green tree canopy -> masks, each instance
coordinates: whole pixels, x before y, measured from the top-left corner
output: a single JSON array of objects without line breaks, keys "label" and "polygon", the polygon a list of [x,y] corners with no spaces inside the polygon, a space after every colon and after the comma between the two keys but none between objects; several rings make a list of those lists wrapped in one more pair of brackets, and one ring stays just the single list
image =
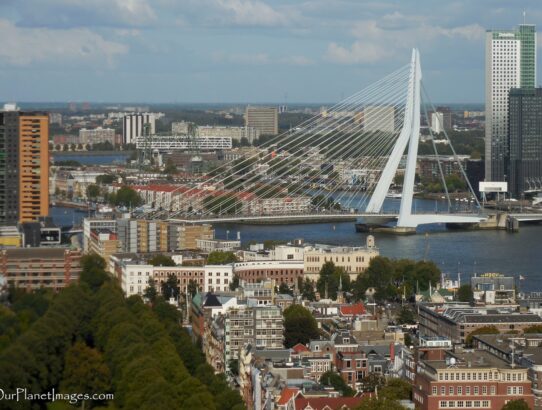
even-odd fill
[{"label": "green tree canopy", "polygon": [[363,391],[366,392],[374,392],[378,387],[379,389],[382,387],[386,384],[386,380],[385,377],[377,373],[369,373],[368,375],[364,377],[361,381],[363,387]]},{"label": "green tree canopy", "polygon": [[355,392],[350,386],[348,386],[341,376],[337,373],[331,370],[322,374],[320,379],[320,383],[326,386],[330,386],[341,393],[342,396],[353,396]]},{"label": "green tree canopy", "polygon": [[406,306],[401,307],[401,308],[397,317],[397,323],[400,324],[412,324],[416,323],[414,312],[408,307]]},{"label": "green tree canopy", "polygon": [[283,313],[284,317],[284,326],[285,346],[289,348],[292,347],[298,343],[307,344],[312,339],[316,339],[319,337],[319,333],[317,323],[311,312],[307,309],[300,305],[294,304],[285,309]]},{"label": "green tree canopy", "polygon": [[332,261],[327,261],[322,266],[316,286],[321,298],[324,298],[327,290],[328,297],[335,300],[342,280],[342,291],[345,292],[349,291],[351,287],[350,281],[350,277],[342,267],[337,267]]},{"label": "green tree canopy", "polygon": [[176,275],[170,274],[165,282],[163,282],[161,287],[162,295],[166,300],[172,298],[177,299],[180,295],[180,289]]},{"label": "green tree canopy", "polygon": [[518,400],[511,400],[502,407],[502,410],[529,410],[530,408],[528,404],[525,400],[521,399],[516,399]]},{"label": "green tree canopy", "polygon": [[214,265],[219,265],[233,263],[238,261],[238,259],[234,253],[230,251],[226,252],[222,251],[213,251],[208,255],[207,260],[207,264]]},{"label": "green tree canopy", "polygon": [[532,326],[525,328],[523,332],[524,333],[528,334],[529,333],[542,333],[542,325],[532,325]]},{"label": "green tree canopy", "polygon": [[119,189],[113,197],[113,201],[114,205],[119,206],[123,206],[132,208],[137,207],[143,204],[143,200],[135,190],[129,187],[125,186]]},{"label": "green tree canopy", "polygon": [[472,288],[470,284],[463,284],[458,288],[457,293],[457,297],[458,301],[463,302],[471,302],[473,299],[473,292]]},{"label": "green tree canopy", "polygon": [[104,283],[110,280],[110,278],[106,271],[106,263],[104,259],[100,256],[94,253],[89,254],[81,256],[81,263],[82,271],[80,275],[80,281],[87,284],[92,290],[96,290],[100,288]]},{"label": "green tree canopy", "polygon": [[397,378],[392,378],[387,380],[385,386],[379,390],[379,396],[384,397],[391,400],[411,400],[412,387],[410,383],[403,379]]},{"label": "green tree canopy", "polygon": [[149,259],[148,262],[150,265],[157,266],[176,266],[176,265],[172,258],[169,256],[161,254],[158,254]]},{"label": "green tree canopy", "polygon": [[369,398],[363,399],[358,407],[356,407],[356,410],[404,410],[404,408],[399,402],[383,397],[376,398],[376,397]]},{"label": "green tree canopy", "polygon": [[95,184],[91,184],[87,186],[86,194],[89,199],[93,199],[97,198],[100,194],[100,189],[98,185]]},{"label": "green tree canopy", "polygon": [[105,185],[109,185],[113,183],[116,179],[116,176],[109,174],[101,174],[103,175],[98,175],[96,178],[96,183],[98,184]]}]

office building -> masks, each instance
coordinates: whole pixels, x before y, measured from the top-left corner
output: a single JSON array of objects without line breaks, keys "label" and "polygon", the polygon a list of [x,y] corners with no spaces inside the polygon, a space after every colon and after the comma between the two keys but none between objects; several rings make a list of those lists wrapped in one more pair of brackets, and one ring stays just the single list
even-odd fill
[{"label": "office building", "polygon": [[94,144],[108,142],[114,145],[116,142],[115,134],[115,130],[111,128],[105,128],[99,127],[94,129],[87,129],[83,128],[79,130],[79,143],[84,145],[89,144]]},{"label": "office building", "polygon": [[245,119],[245,126],[251,128],[257,129],[261,135],[278,135],[278,111],[276,107],[253,107],[249,106],[246,108]]},{"label": "office building", "polygon": [[519,25],[516,30],[491,30],[486,33],[486,110],[485,177],[486,181],[505,181],[508,132],[508,96],[511,88],[534,88],[536,83],[536,34],[535,25]]},{"label": "office building", "polygon": [[53,289],[57,291],[78,280],[81,272],[80,259],[82,253],[78,250],[73,250],[62,248],[21,248],[19,249],[6,249],[0,251],[0,275],[6,278],[8,284],[31,291],[44,287]]},{"label": "office building", "polygon": [[145,135],[155,135],[155,122],[156,118],[153,113],[137,113],[135,114],[128,114],[123,117],[123,143],[128,144],[135,143],[137,137]]},{"label": "office building", "polygon": [[248,343],[258,348],[277,349],[283,348],[283,317],[280,308],[276,306],[261,306],[253,307],[245,305],[241,305],[234,308],[230,308],[226,313],[224,326],[225,330],[225,363],[239,358],[239,352],[244,345]]},{"label": "office building", "polygon": [[46,113],[38,112],[22,112],[13,104],[6,104],[3,111],[0,111],[0,224],[12,224],[18,222],[30,222],[35,221],[41,216],[48,216],[49,210],[49,155],[48,132],[49,117]]},{"label": "office building", "polygon": [[434,134],[439,134],[444,131],[444,117],[443,113],[439,112],[433,112],[431,115],[431,129]]},{"label": "office building", "polygon": [[258,139],[260,135],[260,131],[253,127],[238,127],[216,126],[199,126],[196,133],[198,137],[223,137],[230,138],[235,141],[240,142],[245,138],[249,144],[253,144],[254,140]]},{"label": "office building", "polygon": [[465,350],[457,349],[453,351],[437,350],[427,358],[421,358],[418,363],[413,389],[413,399],[417,408],[424,410],[448,408],[462,408],[501,409],[510,400],[524,399],[531,409],[534,405],[534,396],[532,391],[527,368],[513,364],[484,350]]},{"label": "office building", "polygon": [[514,197],[520,199],[526,190],[538,189],[542,188],[542,88],[523,88],[510,90],[509,97],[509,124],[508,143],[509,149],[508,174],[509,190]]}]

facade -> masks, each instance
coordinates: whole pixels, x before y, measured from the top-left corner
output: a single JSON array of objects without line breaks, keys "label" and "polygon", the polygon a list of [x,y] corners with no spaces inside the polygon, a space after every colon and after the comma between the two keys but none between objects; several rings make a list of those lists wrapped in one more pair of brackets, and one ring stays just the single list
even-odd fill
[{"label": "facade", "polygon": [[231,240],[209,239],[196,239],[196,247],[204,252],[209,253],[215,251],[222,251],[224,252],[233,251],[241,247],[241,240]]},{"label": "facade", "polygon": [[107,266],[109,265],[109,261],[111,256],[116,253],[120,251],[120,245],[117,234],[112,232],[108,230],[92,230],[90,234],[90,238],[88,245],[89,246],[88,251],[90,253],[94,253],[102,257],[105,261]]},{"label": "facade", "polygon": [[128,114],[123,117],[123,143],[128,144],[135,143],[137,138],[144,135],[155,135],[155,122],[156,118],[153,113],[135,113],[133,114]]},{"label": "facade", "polygon": [[452,175],[461,176],[461,168],[465,169],[468,156],[458,156],[460,163],[459,163],[454,156],[445,156],[425,155],[423,156],[418,156],[417,167],[418,165],[418,173],[422,181],[441,181],[441,176],[439,166],[439,162],[445,177]]},{"label": "facade", "polygon": [[467,304],[419,304],[419,334],[423,337],[430,337],[441,336],[450,339],[453,344],[464,344],[468,336],[474,331],[480,328],[490,326],[494,326],[502,333],[513,331],[520,332],[529,327],[535,325],[542,325],[542,318],[537,315],[529,313],[519,313],[512,308],[471,307]]},{"label": "facade", "polygon": [[78,281],[81,270],[80,262],[81,254],[80,250],[73,250],[62,248],[22,248],[20,249],[5,249],[0,251],[0,273],[6,280],[8,284],[31,291],[41,288],[50,288],[57,291],[67,286],[72,282]]},{"label": "facade", "polygon": [[223,137],[230,138],[235,141],[240,142],[244,137],[248,143],[253,144],[254,141],[258,139],[260,135],[260,131],[253,127],[237,127],[215,126],[199,126],[196,132],[197,136],[202,137]]},{"label": "facade", "polygon": [[89,218],[84,218],[83,223],[83,250],[85,253],[89,252],[90,244],[91,232],[96,230],[100,230],[104,229],[113,232],[117,232],[117,220],[113,219]]},{"label": "facade", "polygon": [[239,358],[239,353],[245,344],[250,344],[259,348],[276,349],[283,349],[283,317],[280,308],[273,306],[266,306],[252,307],[245,305],[241,305],[234,308],[230,308],[225,315],[225,363],[229,363],[231,360]]},{"label": "facade", "polygon": [[508,181],[509,190],[514,197],[520,199],[526,190],[542,189],[542,88],[529,88],[517,89],[510,89],[509,98],[509,116],[508,121],[509,131],[508,136],[509,158],[507,171],[509,176]]},{"label": "facade", "polygon": [[486,112],[485,177],[486,181],[505,181],[506,170],[505,166],[508,147],[508,99],[510,88],[534,88],[536,84],[536,33],[535,26],[523,24],[515,30],[504,30],[487,31],[486,36]]},{"label": "facade", "polygon": [[303,263],[300,261],[247,261],[234,264],[234,272],[240,279],[248,283],[253,283],[269,279],[274,280],[277,285],[285,283],[293,287],[297,282],[298,278],[303,277],[304,267]]},{"label": "facade", "polygon": [[425,410],[456,408],[500,409],[509,401],[519,399],[525,400],[531,409],[534,404],[534,397],[531,390],[531,384],[528,378],[528,372],[525,367],[515,366],[483,350],[457,351],[441,351],[441,357],[430,360],[420,360],[417,365],[417,370],[413,387],[413,398],[417,408]]},{"label": "facade", "polygon": [[367,245],[364,247],[337,247],[326,245],[315,245],[304,250],[304,273],[305,277],[312,281],[317,281],[319,277],[319,273],[323,265],[327,262],[333,262],[335,266],[342,267],[350,276],[350,280],[355,280],[358,274],[362,273],[369,266],[370,260],[379,255],[379,250],[375,246],[374,237],[370,234],[367,238]]},{"label": "facade", "polygon": [[205,282],[203,288],[204,292],[212,292],[229,291],[229,286],[233,278],[233,265],[205,265],[204,270]]},{"label": "facade", "polygon": [[0,224],[12,224],[18,222],[32,222],[49,215],[49,118],[46,113],[38,112],[22,112],[14,105],[4,105],[4,110],[0,112]]},{"label": "facade", "polygon": [[486,305],[498,305],[515,304],[516,300],[515,279],[512,277],[506,277],[501,274],[484,274],[471,278],[471,286],[473,291],[474,301]]},{"label": "facade", "polygon": [[166,252],[171,250],[168,244],[168,232],[169,226],[167,221],[137,219],[118,219],[116,232],[117,232],[120,245],[121,252],[145,253],[150,252]]},{"label": "facade", "polygon": [[111,128],[105,128],[100,127],[93,129],[87,129],[83,128],[79,130],[79,143],[84,144],[95,144],[100,143],[109,142],[113,145],[116,143],[115,130]]},{"label": "facade", "polygon": [[248,128],[255,128],[262,135],[278,135],[278,111],[276,107],[255,107],[247,106],[245,114],[245,126]]},{"label": "facade", "polygon": [[444,131],[444,117],[443,113],[439,112],[433,112],[431,115],[431,124],[430,124],[432,132],[435,134],[439,134]]},{"label": "facade", "polygon": [[233,146],[231,137],[212,136],[191,138],[182,136],[174,135],[167,136],[159,135],[148,139],[143,136],[138,136],[134,138],[133,142],[135,142],[137,149],[150,149],[162,151],[179,150],[192,150],[196,149],[202,151],[231,150]]},{"label": "facade", "polygon": [[477,348],[487,351],[496,356],[511,363],[514,362],[520,366],[528,368],[528,376],[535,399],[536,408],[542,406],[542,356],[540,348],[542,347],[542,334],[526,334],[522,336],[510,334],[505,335],[480,335],[474,336],[474,343]]},{"label": "facade", "polygon": [[198,240],[210,240],[214,238],[214,231],[211,224],[203,224],[201,225],[180,225],[171,227],[174,231],[176,227],[178,249],[198,249]]}]

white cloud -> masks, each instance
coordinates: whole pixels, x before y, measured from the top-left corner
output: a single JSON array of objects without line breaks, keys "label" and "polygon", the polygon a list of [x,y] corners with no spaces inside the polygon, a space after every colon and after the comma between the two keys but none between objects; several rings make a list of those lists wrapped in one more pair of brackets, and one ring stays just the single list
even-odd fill
[{"label": "white cloud", "polygon": [[475,24],[448,28],[432,25],[425,22],[419,17],[402,16],[399,12],[384,16],[380,21],[368,20],[359,22],[352,27],[351,34],[357,39],[349,46],[344,46],[333,42],[328,45],[326,58],[330,61],[342,64],[353,64],[374,63],[392,58],[398,54],[409,52],[412,47],[422,47],[433,46],[439,38],[462,38],[468,41],[478,41],[483,38],[485,30],[479,25]]},{"label": "white cloud", "polygon": [[227,14],[222,16],[221,19],[224,23],[237,25],[254,26],[278,26],[286,24],[288,20],[286,16],[262,1],[256,0],[214,0],[215,5]]},{"label": "white cloud", "polygon": [[302,66],[306,66],[314,64],[314,61],[304,56],[300,55],[295,55],[297,56],[293,56],[287,57],[282,59],[282,63],[287,65]]},{"label": "white cloud", "polygon": [[269,65],[274,64],[278,65],[301,66],[306,66],[314,64],[314,61],[302,55],[298,55],[274,58],[265,53],[249,53],[245,54],[237,53],[233,53],[229,54],[224,52],[215,52],[212,56],[212,60],[217,63],[224,63],[242,65]]},{"label": "white cloud", "polygon": [[128,51],[128,47],[123,44],[106,40],[101,36],[87,29],[54,30],[46,28],[20,28],[8,21],[0,19],[0,38],[9,39],[9,41],[5,41],[0,49],[0,61],[12,65],[24,66],[36,62],[57,62],[61,63],[72,62],[85,64],[90,63],[97,63],[101,65],[112,65],[116,56],[124,54]]}]

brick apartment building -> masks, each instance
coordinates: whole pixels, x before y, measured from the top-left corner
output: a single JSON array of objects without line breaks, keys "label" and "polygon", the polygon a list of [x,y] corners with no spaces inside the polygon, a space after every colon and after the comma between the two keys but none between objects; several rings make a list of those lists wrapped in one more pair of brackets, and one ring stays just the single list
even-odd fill
[{"label": "brick apartment building", "polygon": [[456,408],[475,409],[501,409],[509,400],[524,399],[532,409],[534,405],[534,398],[531,388],[531,383],[528,377],[528,368],[512,364],[484,350],[465,350],[447,351],[438,349],[433,356],[418,361],[413,390],[413,400],[419,409],[428,410]]}]

